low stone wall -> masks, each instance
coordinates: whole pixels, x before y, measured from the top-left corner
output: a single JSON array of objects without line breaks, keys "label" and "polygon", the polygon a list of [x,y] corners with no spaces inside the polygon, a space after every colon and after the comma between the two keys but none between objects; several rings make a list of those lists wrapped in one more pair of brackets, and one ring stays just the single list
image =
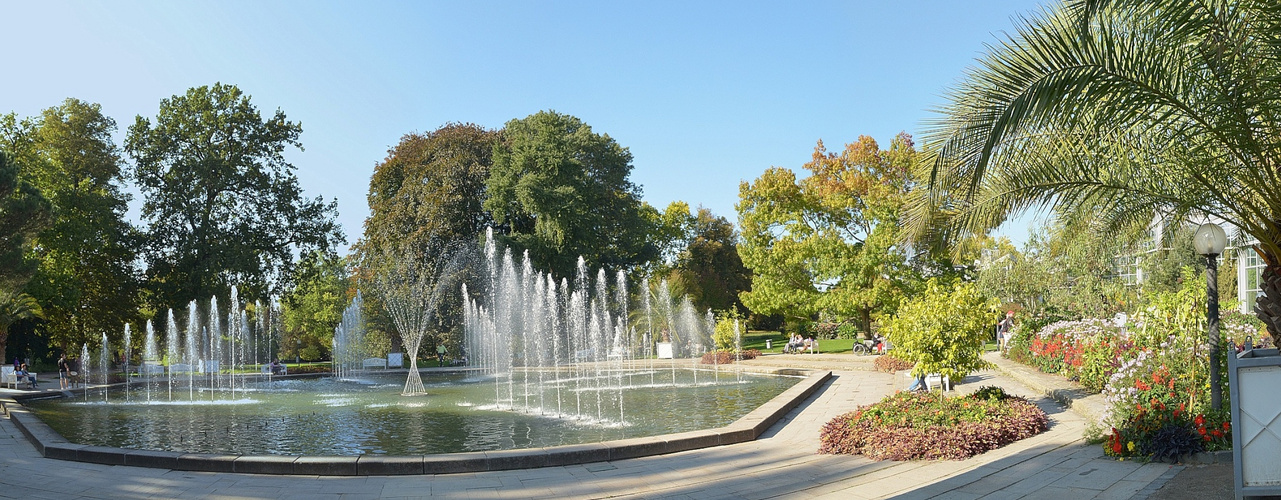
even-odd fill
[{"label": "low stone wall", "polygon": [[793,369],[753,370],[781,375],[805,375],[806,378],[735,422],[725,427],[674,434],[554,447],[413,456],[302,456],[211,454],[140,450],[84,445],[69,442],[22,405],[22,398],[0,398],[0,407],[44,457],[93,463],[196,471],[340,476],[445,474],[545,467],[609,461],[665,454],[755,440],[790,411],[808,399],[831,378],[831,371],[805,371]]}]

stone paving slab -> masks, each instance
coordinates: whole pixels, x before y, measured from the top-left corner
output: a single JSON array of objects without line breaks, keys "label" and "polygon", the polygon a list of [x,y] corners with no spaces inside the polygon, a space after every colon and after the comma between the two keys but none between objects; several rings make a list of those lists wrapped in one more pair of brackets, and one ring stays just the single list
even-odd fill
[{"label": "stone paving slab", "polygon": [[[420,498],[432,496],[451,498],[819,498],[868,499],[891,498],[1069,498],[1073,500],[1119,498],[1149,489],[1176,466],[1120,462],[1104,458],[1099,447],[1081,441],[1086,419],[1000,372],[983,372],[967,378],[957,388],[961,393],[994,384],[1036,402],[1050,414],[1052,426],[1046,433],[964,461],[880,462],[857,456],[817,455],[819,428],[832,418],[874,401],[908,384],[905,376],[865,370],[873,356],[852,360],[803,404],[790,412],[755,441],[651,457],[531,469],[428,476],[384,476],[326,477],[183,471],[61,461],[43,458],[8,418],[0,421],[0,495],[31,499],[106,498]],[[839,365],[847,360],[829,355],[788,355],[763,358],[786,366],[787,358],[803,358],[806,364]]]}]

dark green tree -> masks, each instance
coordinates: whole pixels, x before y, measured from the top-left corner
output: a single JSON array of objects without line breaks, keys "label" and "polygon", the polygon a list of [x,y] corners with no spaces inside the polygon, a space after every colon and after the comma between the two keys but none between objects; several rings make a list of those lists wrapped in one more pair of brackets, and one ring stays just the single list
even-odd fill
[{"label": "dark green tree", "polygon": [[298,123],[288,121],[282,110],[264,118],[239,88],[221,83],[189,89],[186,94],[163,99],[154,123],[140,115],[129,129],[125,149],[135,163],[137,183],[144,196],[142,215],[147,224],[145,251],[147,284],[157,309],[185,304],[191,300],[226,295],[231,285],[238,285],[241,297],[251,301],[289,288],[287,283],[294,274],[295,255],[306,255],[318,250],[330,251],[344,239],[336,220],[336,203],[321,198],[305,199],[291,164],[282,156],[286,147],[302,147],[298,139],[302,129]]},{"label": "dark green tree", "polygon": [[138,234],[125,218],[129,196],[122,191],[126,178],[119,152],[111,137],[116,129],[115,121],[103,115],[99,105],[69,98],[60,105],[44,110],[40,116],[18,122],[10,116],[0,126],[7,147],[22,158],[32,182],[52,203],[54,215],[50,225],[38,234],[33,256],[39,267],[27,290],[41,305],[44,321],[38,324],[36,334],[46,342],[63,350],[96,339],[104,331],[114,338],[120,335],[126,322],[138,317],[139,285],[134,266],[137,255]]},{"label": "dark green tree", "polygon": [[431,246],[442,241],[455,240],[476,241],[478,237],[493,221],[483,206],[486,195],[486,183],[492,163],[492,152],[500,134],[472,124],[449,124],[427,134],[407,134],[376,168],[371,178],[368,198],[371,214],[365,221],[364,236],[355,244],[360,255],[371,255],[393,249],[412,249],[421,252],[434,250]]},{"label": "dark green tree", "polygon": [[[370,329],[391,334],[395,330],[377,291],[376,279],[386,273],[389,259],[416,259],[456,250],[460,244],[474,246],[482,232],[492,224],[492,218],[483,206],[494,146],[499,141],[499,133],[471,124],[449,124],[429,133],[405,135],[382,163],[377,165],[371,178],[368,198],[371,214],[365,221],[364,234],[356,244],[357,286],[365,291],[366,316]],[[440,338],[446,333],[459,331],[456,327],[461,321],[461,293],[450,289],[437,305],[438,330],[430,343],[433,348],[436,341],[461,340]],[[391,346],[401,346],[400,338],[392,338]]]},{"label": "dark green tree", "polygon": [[509,121],[504,131],[504,140],[495,148],[494,163],[487,183],[488,197],[483,206],[492,213],[504,243],[517,253],[528,249],[536,267],[549,270],[558,277],[573,277],[578,257],[582,256],[590,267],[631,270],[658,257],[658,247],[648,240],[654,230],[652,218],[646,217],[640,199],[640,188],[628,179],[632,166],[631,153],[607,135],[599,135],[577,118],[552,111],[542,111],[528,117]]},{"label": "dark green tree", "polygon": [[0,359],[4,359],[9,326],[14,320],[30,315],[30,300],[21,296],[20,291],[36,270],[36,265],[25,257],[35,236],[48,222],[51,208],[49,203],[34,186],[19,179],[17,166],[4,151],[0,151]]},{"label": "dark green tree", "polygon": [[728,311],[735,307],[740,311],[747,312],[738,297],[739,293],[751,288],[751,275],[738,254],[737,245],[738,236],[732,223],[723,217],[717,216],[707,209],[700,207],[692,222],[685,249],[679,253],[669,279],[685,290],[698,310],[712,309],[719,311]]}]

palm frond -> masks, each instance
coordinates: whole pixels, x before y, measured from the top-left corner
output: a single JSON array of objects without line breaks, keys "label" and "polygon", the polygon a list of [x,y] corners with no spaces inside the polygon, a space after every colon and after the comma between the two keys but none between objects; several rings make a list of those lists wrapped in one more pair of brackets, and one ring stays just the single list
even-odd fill
[{"label": "palm frond", "polygon": [[929,190],[914,197],[903,222],[912,238],[921,239],[983,233],[1019,212],[1046,205],[1070,221],[1088,221],[1105,231],[1148,223],[1155,217],[1213,216],[1238,221],[1241,230],[1256,237],[1274,255],[1281,247],[1281,139],[1281,5],[1274,1],[1143,2],[1135,0],[1081,0],[1021,21],[1015,33],[995,46],[948,96],[949,103],[937,110],[937,118],[926,125],[925,148],[936,153],[918,178],[929,179]]}]

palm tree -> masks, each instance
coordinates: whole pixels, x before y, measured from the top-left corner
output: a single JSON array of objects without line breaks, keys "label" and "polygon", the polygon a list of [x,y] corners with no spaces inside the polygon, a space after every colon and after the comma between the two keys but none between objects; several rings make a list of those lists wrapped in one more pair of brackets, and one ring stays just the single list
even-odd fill
[{"label": "palm tree", "polygon": [[24,319],[41,317],[43,313],[39,304],[32,296],[25,294],[19,294],[15,295],[0,293],[0,360],[6,359],[6,352],[8,329],[14,322]]},{"label": "palm tree", "polygon": [[1035,207],[1049,207],[1065,224],[1109,233],[1146,227],[1155,217],[1220,219],[1236,225],[1239,233],[1259,240],[1255,250],[1266,262],[1256,312],[1275,338],[1281,338],[1281,84],[1281,1],[1205,0],[1190,2],[1154,2],[1150,0],[1070,0],[1019,22],[1016,32],[990,50],[952,91],[926,135],[927,146],[937,154],[928,165],[929,190],[921,190],[904,223],[917,238],[947,238],[983,232],[1000,224],[1007,216]]}]

